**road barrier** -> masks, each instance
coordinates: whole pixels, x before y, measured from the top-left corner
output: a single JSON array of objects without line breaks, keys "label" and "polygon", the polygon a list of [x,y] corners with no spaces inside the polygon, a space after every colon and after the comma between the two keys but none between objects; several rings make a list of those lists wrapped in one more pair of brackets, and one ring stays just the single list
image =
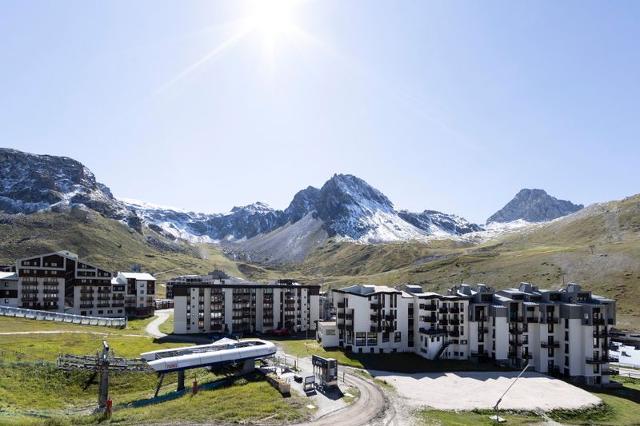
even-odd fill
[{"label": "road barrier", "polygon": [[59,322],[95,326],[99,326],[121,328],[125,328],[127,324],[127,318],[121,318],[92,317],[56,312],[28,309],[4,306],[0,306],[0,316],[4,316],[37,320]]}]

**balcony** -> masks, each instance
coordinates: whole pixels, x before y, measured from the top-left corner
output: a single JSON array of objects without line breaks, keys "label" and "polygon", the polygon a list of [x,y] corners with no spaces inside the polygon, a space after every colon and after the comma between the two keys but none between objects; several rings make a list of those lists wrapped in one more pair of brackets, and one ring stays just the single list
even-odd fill
[{"label": "balcony", "polygon": [[541,318],[540,323],[545,324],[558,324],[559,322],[559,318],[557,317],[547,317],[545,318]]},{"label": "balcony", "polygon": [[523,334],[523,330],[516,327],[510,327],[509,329],[509,333],[512,334],[519,335]]},{"label": "balcony", "polygon": [[604,318],[594,318],[593,321],[593,325],[605,325],[606,322]]},{"label": "balcony", "polygon": [[112,307],[124,307],[124,303],[114,303],[113,302]]},{"label": "balcony", "polygon": [[510,340],[509,343],[510,346],[513,346],[518,347],[523,345],[523,342],[519,340]]},{"label": "balcony", "polygon": [[35,289],[24,289],[23,287],[22,294],[28,295],[29,294],[38,294],[38,292],[37,288]]},{"label": "balcony", "polygon": [[382,308],[381,304],[377,303],[371,303],[370,307],[372,311],[373,310],[378,310]]},{"label": "balcony", "polygon": [[437,305],[433,304],[426,304],[428,305],[422,305],[424,306],[420,308],[426,311],[436,311],[437,309]]},{"label": "balcony", "polygon": [[80,299],[82,301],[93,301],[93,297],[91,297],[81,296]]},{"label": "balcony", "polygon": [[548,342],[550,341],[541,341],[541,347],[544,348],[559,348],[560,346],[560,342],[558,341]]},{"label": "balcony", "polygon": [[345,308],[345,304],[344,302],[341,302],[337,303],[337,308],[339,309],[343,309]]},{"label": "balcony", "polygon": [[44,294],[58,294],[58,288],[52,289],[45,288],[43,291]]},{"label": "balcony", "polygon": [[530,316],[526,317],[526,322],[529,323],[536,323],[538,322],[538,318],[533,316]]},{"label": "balcony", "polygon": [[110,307],[110,303],[106,303],[103,302],[99,303],[97,305],[98,308],[105,308]]},{"label": "balcony", "polygon": [[36,296],[24,296],[21,298],[22,302],[36,302],[38,301],[38,297]]},{"label": "balcony", "polygon": [[449,309],[449,312],[455,314],[456,314],[460,313],[460,309],[457,307],[453,307]]},{"label": "balcony", "polygon": [[443,334],[447,334],[447,330],[443,328],[437,328],[433,327],[426,329],[428,328],[421,327],[419,330],[420,333],[425,334],[432,335]]},{"label": "balcony", "polygon": [[483,334],[489,333],[487,332],[489,331],[488,327],[484,326],[482,327],[478,327],[478,333]]},{"label": "balcony", "polygon": [[455,326],[460,325],[460,320],[458,319],[452,319],[451,321],[450,319],[450,324]]},{"label": "balcony", "polygon": [[509,317],[509,322],[521,322],[523,321],[523,317],[522,316],[512,315],[510,316]]},{"label": "balcony", "polygon": [[81,302],[80,307],[81,308],[93,308],[93,304],[82,304]]},{"label": "balcony", "polygon": [[438,309],[438,312],[441,313],[448,313],[449,309],[446,307],[442,307]]},{"label": "balcony", "polygon": [[445,326],[449,324],[449,321],[445,318],[443,319],[442,319],[438,321],[440,325],[445,325]]},{"label": "balcony", "polygon": [[610,335],[608,331],[603,329],[602,330],[596,331],[593,332],[593,338],[602,338],[609,337]]},{"label": "balcony", "polygon": [[458,330],[453,330],[449,332],[449,336],[452,337],[459,337],[460,335],[460,331]]},{"label": "balcony", "polygon": [[611,362],[610,358],[606,356],[601,356],[603,357],[587,357],[585,360],[587,364],[602,364],[606,363]]},{"label": "balcony", "polygon": [[370,326],[370,332],[373,333],[378,333],[382,331],[382,328],[380,327],[374,326]]}]

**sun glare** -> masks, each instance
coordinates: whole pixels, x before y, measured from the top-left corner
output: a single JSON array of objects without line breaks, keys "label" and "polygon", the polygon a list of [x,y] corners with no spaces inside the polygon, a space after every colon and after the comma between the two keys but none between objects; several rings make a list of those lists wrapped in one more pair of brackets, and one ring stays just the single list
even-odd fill
[{"label": "sun glare", "polygon": [[263,35],[273,37],[292,32],[295,28],[293,16],[294,8],[296,2],[292,0],[260,0],[253,2],[251,7],[250,18],[255,29]]},{"label": "sun glare", "polygon": [[277,47],[281,42],[289,40],[295,35],[300,32],[295,22],[295,9],[300,0],[255,0],[250,4],[249,17],[249,25],[254,33],[260,40],[263,46],[263,52],[271,66],[275,66],[275,58]]}]

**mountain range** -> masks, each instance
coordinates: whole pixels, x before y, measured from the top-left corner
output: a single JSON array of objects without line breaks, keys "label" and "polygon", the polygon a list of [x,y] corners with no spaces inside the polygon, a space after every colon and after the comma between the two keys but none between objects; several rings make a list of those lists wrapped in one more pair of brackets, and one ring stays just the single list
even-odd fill
[{"label": "mountain range", "polygon": [[[330,239],[363,243],[378,243],[402,241],[425,241],[436,238],[479,237],[486,228],[482,225],[474,224],[459,216],[426,209],[418,213],[395,209],[393,203],[382,193],[358,177],[344,174],[334,174],[320,189],[310,186],[296,193],[288,207],[283,210],[273,209],[261,202],[234,208],[223,214],[198,213],[160,207],[143,202],[116,199],[107,186],[97,181],[93,173],[78,161],[65,157],[32,154],[10,149],[0,149],[0,210],[10,214],[22,213],[27,214],[48,210],[53,211],[78,206],[93,210],[108,218],[118,220],[141,234],[144,226],[169,239],[222,244],[229,255],[259,262],[277,262],[300,261],[311,251]],[[554,219],[579,210],[583,206],[553,198],[540,189],[523,189],[505,207],[489,218],[488,223],[503,223],[515,221],[538,222]]]},{"label": "mountain range", "polygon": [[35,253],[67,249],[111,270],[125,270],[135,264],[157,275],[160,282],[178,274],[203,273],[221,267],[233,275],[258,280],[288,277],[304,282],[319,283],[325,288],[364,283],[392,285],[407,282],[420,285],[427,291],[443,291],[455,282],[483,282],[501,289],[527,280],[544,288],[559,288],[563,282],[576,281],[598,294],[615,298],[618,302],[618,325],[637,330],[640,311],[635,302],[640,295],[640,195],[584,207],[556,199],[541,190],[524,190],[483,225],[429,209],[416,213],[397,209],[385,195],[354,175],[334,175],[320,188],[308,187],[298,192],[285,210],[275,210],[261,203],[235,208],[224,214],[195,213],[119,199],[82,164],[69,158],[32,154],[0,148],[0,264],[11,264],[15,259]]}]

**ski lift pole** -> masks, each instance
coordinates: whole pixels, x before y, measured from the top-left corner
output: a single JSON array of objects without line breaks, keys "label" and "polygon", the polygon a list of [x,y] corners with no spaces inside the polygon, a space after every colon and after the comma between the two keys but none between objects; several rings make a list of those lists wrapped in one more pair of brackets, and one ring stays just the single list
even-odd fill
[{"label": "ski lift pole", "polygon": [[518,375],[514,381],[509,385],[505,391],[500,397],[496,403],[494,407],[495,413],[494,419],[496,423],[499,423],[499,415],[498,417],[499,409],[499,405],[504,397],[515,384],[517,381],[524,373],[530,366],[528,362],[523,369]]}]

